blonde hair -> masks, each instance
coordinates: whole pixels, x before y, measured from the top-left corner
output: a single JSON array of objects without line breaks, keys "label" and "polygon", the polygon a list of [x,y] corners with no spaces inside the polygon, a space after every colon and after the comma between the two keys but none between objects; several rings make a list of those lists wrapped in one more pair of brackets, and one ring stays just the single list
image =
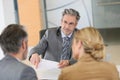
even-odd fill
[{"label": "blonde hair", "polygon": [[99,60],[103,59],[104,57],[104,48],[105,50],[103,39],[101,35],[98,30],[93,27],[87,27],[85,28],[84,28],[80,30],[77,31],[74,35],[74,39],[77,41],[81,40],[84,48],[85,53],[90,54],[94,59]]}]

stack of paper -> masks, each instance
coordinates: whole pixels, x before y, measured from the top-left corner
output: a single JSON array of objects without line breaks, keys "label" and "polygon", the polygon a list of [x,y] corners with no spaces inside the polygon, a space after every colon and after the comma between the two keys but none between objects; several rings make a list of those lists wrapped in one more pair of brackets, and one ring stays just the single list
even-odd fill
[{"label": "stack of paper", "polygon": [[36,69],[37,74],[39,79],[43,79],[52,80],[57,80],[61,70],[59,69],[58,64],[60,63],[57,62],[48,60],[42,59],[39,64],[38,69]]}]

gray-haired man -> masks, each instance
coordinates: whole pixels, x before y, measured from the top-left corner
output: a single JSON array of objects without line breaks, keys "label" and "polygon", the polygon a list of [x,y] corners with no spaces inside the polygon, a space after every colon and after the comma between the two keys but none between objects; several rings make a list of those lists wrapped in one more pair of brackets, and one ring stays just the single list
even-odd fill
[{"label": "gray-haired man", "polygon": [[[78,12],[79,11],[77,11],[73,9],[65,9],[63,12],[61,22],[61,26],[57,28],[51,28],[46,31],[44,35],[40,41],[35,47],[31,49],[30,54],[30,58],[29,58],[32,63],[37,67],[39,62],[40,62],[41,58],[38,56],[41,55],[45,52],[44,58],[48,60],[56,61],[59,62],[59,67],[61,68],[69,65],[72,60],[71,59],[72,54],[71,49],[71,45],[72,39],[74,32],[74,31],[78,30],[76,28],[78,22],[80,18],[80,16]],[[64,53],[63,49],[64,37],[69,37],[69,44],[66,50],[66,53]]]}]

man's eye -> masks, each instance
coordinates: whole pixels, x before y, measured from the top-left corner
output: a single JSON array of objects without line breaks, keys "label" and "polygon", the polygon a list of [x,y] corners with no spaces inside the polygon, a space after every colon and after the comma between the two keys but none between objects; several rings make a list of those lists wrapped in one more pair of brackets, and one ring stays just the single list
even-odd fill
[{"label": "man's eye", "polygon": [[69,25],[74,25],[74,23],[69,23]]},{"label": "man's eye", "polygon": [[64,21],[64,23],[67,23],[67,21]]}]

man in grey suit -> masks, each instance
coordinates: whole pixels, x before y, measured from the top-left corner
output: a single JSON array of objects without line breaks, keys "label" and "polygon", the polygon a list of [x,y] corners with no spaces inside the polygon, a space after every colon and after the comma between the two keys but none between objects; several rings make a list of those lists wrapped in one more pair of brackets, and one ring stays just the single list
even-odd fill
[{"label": "man in grey suit", "polygon": [[[31,63],[33,63],[37,68],[39,61],[40,63],[41,57],[39,57],[39,55],[43,55],[44,53],[44,58],[50,60],[59,62],[59,67],[61,68],[67,66],[71,63],[72,59],[71,61],[72,58],[70,57],[72,56],[71,49],[72,38],[74,33],[77,29],[76,28],[78,22],[80,18],[79,12],[73,9],[65,9],[63,12],[61,22],[61,26],[57,28],[51,28],[47,29],[47,30],[44,35],[40,41],[35,47],[31,49],[30,53],[30,57],[29,58]],[[64,49],[63,51],[63,45],[65,44],[64,41],[65,41],[64,38],[67,37],[69,38],[69,44],[67,48],[68,49]],[[64,53],[65,52],[67,53]]]},{"label": "man in grey suit", "polygon": [[0,37],[0,44],[3,51],[5,55],[5,57],[1,60],[0,61],[0,80],[38,80],[35,72],[34,69],[22,63],[20,60],[25,60],[27,56],[28,47],[27,42],[28,42],[27,35],[27,34],[23,26],[21,25],[15,24],[11,24],[7,26],[1,34]]}]

